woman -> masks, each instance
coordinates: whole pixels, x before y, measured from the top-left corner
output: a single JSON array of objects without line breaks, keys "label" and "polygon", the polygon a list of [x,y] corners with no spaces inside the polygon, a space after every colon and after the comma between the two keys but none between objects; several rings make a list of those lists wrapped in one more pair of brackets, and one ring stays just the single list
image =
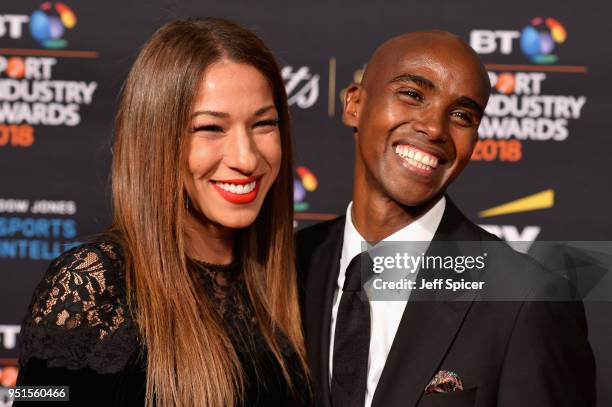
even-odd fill
[{"label": "woman", "polygon": [[308,394],[293,261],[292,232],[292,166],[288,110],[282,77],[271,53],[254,33],[225,20],[208,18],[175,21],[159,29],[142,49],[125,83],[117,118],[112,173],[114,224],[106,236],[67,252],[53,263],[35,293],[21,332],[22,342],[18,385],[70,385],[70,400],[77,404],[185,406],[286,405],[304,404]]}]

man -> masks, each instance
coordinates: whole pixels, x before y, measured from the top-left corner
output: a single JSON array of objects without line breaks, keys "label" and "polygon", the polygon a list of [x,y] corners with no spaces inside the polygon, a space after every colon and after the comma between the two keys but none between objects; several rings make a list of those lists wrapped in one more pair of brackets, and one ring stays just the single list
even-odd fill
[{"label": "man", "polygon": [[[457,36],[438,31],[405,34],[387,41],[374,52],[361,83],[350,85],[345,96],[343,122],[354,129],[355,155],[353,198],[345,217],[311,227],[297,233],[298,267],[303,283],[303,319],[317,405],[338,407],[447,406],[592,406],[595,402],[594,359],[587,340],[582,303],[541,301],[551,291],[566,300],[564,283],[539,267],[534,261],[513,251],[464,217],[443,193],[468,163],[477,139],[477,130],[491,90],[487,73],[474,51]],[[496,245],[483,277],[488,291],[468,293],[459,301],[446,300],[445,293],[411,291],[408,301],[360,301],[355,293],[365,284],[354,270],[368,260],[361,254],[363,241],[479,242]],[[482,301],[495,298],[511,286],[510,301]]]}]

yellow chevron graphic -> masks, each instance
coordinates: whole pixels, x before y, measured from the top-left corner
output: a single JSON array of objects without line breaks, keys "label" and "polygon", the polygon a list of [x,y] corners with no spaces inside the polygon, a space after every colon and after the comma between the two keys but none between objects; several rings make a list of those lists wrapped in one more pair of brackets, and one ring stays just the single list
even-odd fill
[{"label": "yellow chevron graphic", "polygon": [[478,213],[479,217],[483,218],[509,214],[536,210],[550,208],[554,205],[554,189],[549,189],[544,191],[518,199],[507,203],[484,210]]}]

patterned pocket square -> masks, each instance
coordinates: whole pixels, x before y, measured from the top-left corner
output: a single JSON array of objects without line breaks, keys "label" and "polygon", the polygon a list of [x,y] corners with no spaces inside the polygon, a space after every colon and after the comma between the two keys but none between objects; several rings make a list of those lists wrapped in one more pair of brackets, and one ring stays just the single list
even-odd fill
[{"label": "patterned pocket square", "polygon": [[425,394],[441,393],[458,392],[463,391],[463,383],[457,374],[451,371],[441,370],[434,377],[430,382],[425,389]]}]

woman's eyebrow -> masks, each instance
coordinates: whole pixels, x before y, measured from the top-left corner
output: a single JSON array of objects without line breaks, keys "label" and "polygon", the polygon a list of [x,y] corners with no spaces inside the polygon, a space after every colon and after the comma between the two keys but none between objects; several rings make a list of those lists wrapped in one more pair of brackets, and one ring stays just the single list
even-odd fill
[{"label": "woman's eyebrow", "polygon": [[264,114],[270,110],[273,109],[275,109],[275,106],[274,105],[271,105],[264,107],[257,110],[254,115],[256,116],[260,116]]},{"label": "woman's eyebrow", "polygon": [[[191,116],[192,118],[199,115],[208,115],[219,118],[229,118],[230,114],[229,113],[210,110],[202,110],[200,111],[193,112]],[[256,116],[260,116],[272,109],[276,109],[274,105],[271,105],[260,108],[253,114]]]},{"label": "woman's eyebrow", "polygon": [[230,113],[207,110],[202,110],[204,111],[198,111],[194,112],[191,116],[192,118],[199,115],[208,115],[220,118],[227,118],[231,115],[228,114]]}]

